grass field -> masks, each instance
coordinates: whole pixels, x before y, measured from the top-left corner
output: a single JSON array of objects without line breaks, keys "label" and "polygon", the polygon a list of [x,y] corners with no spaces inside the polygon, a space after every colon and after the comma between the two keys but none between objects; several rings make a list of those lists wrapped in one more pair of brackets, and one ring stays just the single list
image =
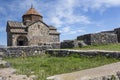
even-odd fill
[{"label": "grass field", "polygon": [[118,44],[108,44],[104,45],[106,44],[102,45],[91,45],[79,48],[75,48],[73,49],[82,50],[105,50],[116,51],[120,51],[120,43]]},{"label": "grass field", "polygon": [[40,56],[28,57],[14,58],[10,58],[4,59],[9,62],[11,63],[9,64],[11,64],[13,68],[17,69],[17,72],[20,74],[24,74],[28,75],[28,76],[33,74],[38,76],[38,79],[36,80],[46,80],[46,77],[51,76],[56,74],[67,73],[81,70],[95,67],[100,66],[107,64],[110,64],[111,63],[120,61],[119,59],[112,58],[108,58],[100,56],[89,58],[91,57],[80,57],[76,56],[64,57],[54,57],[48,56],[44,55],[46,56]]}]

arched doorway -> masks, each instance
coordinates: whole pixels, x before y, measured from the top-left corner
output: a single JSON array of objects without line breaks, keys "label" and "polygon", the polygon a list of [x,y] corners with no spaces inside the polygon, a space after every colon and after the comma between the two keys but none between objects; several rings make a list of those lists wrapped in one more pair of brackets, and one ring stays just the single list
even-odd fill
[{"label": "arched doorway", "polygon": [[17,46],[27,46],[28,44],[28,40],[26,36],[19,36],[17,39]]}]

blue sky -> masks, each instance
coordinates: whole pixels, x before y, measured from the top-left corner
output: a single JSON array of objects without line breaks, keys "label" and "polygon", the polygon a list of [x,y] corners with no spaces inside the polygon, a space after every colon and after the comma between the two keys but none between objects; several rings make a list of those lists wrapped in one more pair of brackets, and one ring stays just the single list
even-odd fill
[{"label": "blue sky", "polygon": [[120,27],[120,0],[0,0],[1,1],[0,6],[0,45],[5,45],[7,44],[6,31],[6,22],[9,20],[22,22],[22,16],[31,6],[31,4],[33,4],[35,9],[42,15],[43,15],[44,21],[45,22],[49,25],[52,25],[58,28],[58,30],[61,34],[60,38],[62,42],[62,40],[75,39],[77,36],[90,33],[94,33],[108,30],[112,30],[115,28],[116,28]]}]

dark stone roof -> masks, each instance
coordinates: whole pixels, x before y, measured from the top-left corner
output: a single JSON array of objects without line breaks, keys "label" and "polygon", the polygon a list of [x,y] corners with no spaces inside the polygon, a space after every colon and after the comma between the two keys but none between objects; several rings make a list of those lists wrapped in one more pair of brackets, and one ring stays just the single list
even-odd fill
[{"label": "dark stone roof", "polygon": [[53,26],[49,26],[49,29],[57,30],[55,29],[58,29]]},{"label": "dark stone roof", "polygon": [[53,34],[58,35],[61,33],[57,32],[57,28],[53,26],[49,26],[50,31],[49,34]]},{"label": "dark stone roof", "polygon": [[54,34],[59,35],[60,33],[55,30],[53,31],[50,30],[49,34]]},{"label": "dark stone roof", "polygon": [[8,27],[24,27],[22,28],[26,27],[22,22],[10,21],[9,21],[6,23],[10,26]]},{"label": "dark stone roof", "polygon": [[[10,32],[12,32],[12,33],[27,33],[26,29],[28,28],[29,26],[33,25],[35,23],[40,21],[36,21],[27,26],[26,26],[22,22],[16,22],[16,21],[8,21],[7,23],[8,23],[8,27],[10,27]],[[57,32],[57,29],[54,26],[49,26],[47,25],[43,22],[42,23],[45,24],[50,30],[49,34],[56,34],[56,35],[59,35],[61,33]],[[40,22],[41,22],[41,21]]]},{"label": "dark stone roof", "polygon": [[26,29],[10,29],[10,32],[15,33],[26,33],[28,32],[24,30]]}]

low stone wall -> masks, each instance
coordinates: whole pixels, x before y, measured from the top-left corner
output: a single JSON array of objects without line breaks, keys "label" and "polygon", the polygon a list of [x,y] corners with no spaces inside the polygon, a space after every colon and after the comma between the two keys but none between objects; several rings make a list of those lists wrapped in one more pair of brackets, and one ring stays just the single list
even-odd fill
[{"label": "low stone wall", "polygon": [[79,36],[78,35],[77,40],[79,40],[82,41],[80,40],[84,41],[84,43],[88,44],[86,45],[91,45],[91,34],[86,34],[84,35]]},{"label": "low stone wall", "polygon": [[[63,49],[68,48],[81,47],[87,46],[83,41],[73,40],[63,40],[65,41],[61,42],[60,48]],[[57,47],[57,49],[58,49],[58,48]]]},{"label": "low stone wall", "polygon": [[73,48],[74,46],[74,40],[66,40],[62,42],[61,41],[61,46],[59,47],[64,48]]},{"label": "low stone wall", "polygon": [[114,43],[118,43],[118,39],[116,34],[112,33],[104,33],[100,32],[102,33],[88,34],[80,36],[77,37],[77,40],[82,40],[87,44],[89,45],[94,44],[98,44],[96,45],[103,44],[107,44]]},{"label": "low stone wall", "polygon": [[120,51],[112,51],[98,50],[74,50],[60,49],[49,49],[46,51],[48,55],[49,54],[52,56],[64,57],[67,56],[74,54],[77,54],[81,56],[90,56],[91,57],[99,55],[109,57],[120,58]]},{"label": "low stone wall", "polygon": [[44,54],[46,50],[52,48],[49,46],[25,46],[23,47],[10,47],[4,48],[0,48],[0,51],[1,55],[0,56],[5,57],[14,57],[27,56],[39,55]]},{"label": "low stone wall", "polygon": [[91,44],[107,44],[114,43],[118,43],[117,36],[116,34],[110,33],[99,33],[95,34],[92,34],[91,37]]}]

